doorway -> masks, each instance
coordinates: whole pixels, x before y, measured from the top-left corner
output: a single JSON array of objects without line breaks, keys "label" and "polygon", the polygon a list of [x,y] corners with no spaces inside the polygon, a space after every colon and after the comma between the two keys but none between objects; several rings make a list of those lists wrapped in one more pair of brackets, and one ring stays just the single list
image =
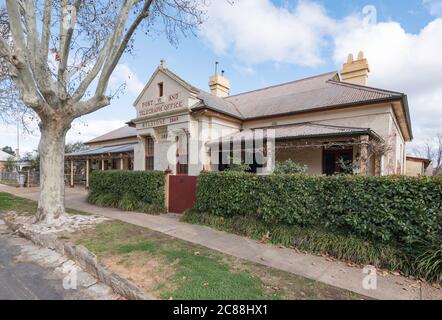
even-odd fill
[{"label": "doorway", "polygon": [[324,168],[323,173],[329,176],[345,172],[341,164],[341,160],[349,164],[353,162],[353,148],[349,148],[347,149],[330,149],[324,150]]}]

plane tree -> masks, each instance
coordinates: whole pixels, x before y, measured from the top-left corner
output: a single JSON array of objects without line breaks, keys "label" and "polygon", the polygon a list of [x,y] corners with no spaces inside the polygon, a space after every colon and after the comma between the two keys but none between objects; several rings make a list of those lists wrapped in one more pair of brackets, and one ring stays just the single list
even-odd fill
[{"label": "plane tree", "polygon": [[38,119],[41,136],[39,144],[40,166],[40,198],[35,221],[51,224],[65,213],[64,198],[64,151],[66,134],[74,120],[109,105],[113,96],[109,89],[110,78],[123,55],[133,52],[137,32],[142,37],[164,36],[175,46],[180,36],[194,33],[197,27],[204,22],[206,4],[206,0],[12,0],[4,0],[6,28],[0,38],[0,58],[2,70],[0,80],[16,87],[20,99],[26,108],[35,113]]}]

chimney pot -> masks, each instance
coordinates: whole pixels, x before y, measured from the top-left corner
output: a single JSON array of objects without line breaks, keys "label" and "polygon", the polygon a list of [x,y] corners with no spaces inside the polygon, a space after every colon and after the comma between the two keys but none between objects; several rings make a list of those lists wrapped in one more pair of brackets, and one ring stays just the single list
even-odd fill
[{"label": "chimney pot", "polygon": [[209,78],[209,87],[212,94],[213,95],[222,98],[228,97],[230,93],[230,87],[231,89],[230,83],[228,79],[224,77],[225,72],[223,69],[220,76],[217,73],[217,69],[218,63],[216,63],[216,66],[215,75]]},{"label": "chimney pot", "polygon": [[364,52],[360,51],[358,54],[358,59],[356,60],[353,59],[353,54],[349,54],[348,57],[347,62],[343,64],[343,67],[341,73],[341,77],[343,82],[351,83],[366,86],[368,83],[368,75],[370,71],[369,65],[367,59],[364,58]]}]

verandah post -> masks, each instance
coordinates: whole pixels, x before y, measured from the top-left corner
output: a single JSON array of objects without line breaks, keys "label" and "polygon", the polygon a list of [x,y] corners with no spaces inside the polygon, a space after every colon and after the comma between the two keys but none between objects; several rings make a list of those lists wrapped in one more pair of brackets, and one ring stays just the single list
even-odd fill
[{"label": "verandah post", "polygon": [[90,167],[90,159],[87,159],[86,162],[86,189],[89,189],[89,183]]},{"label": "verandah post", "polygon": [[70,177],[70,187],[73,188],[74,186],[74,162],[72,159],[70,162],[70,170],[71,168]]}]

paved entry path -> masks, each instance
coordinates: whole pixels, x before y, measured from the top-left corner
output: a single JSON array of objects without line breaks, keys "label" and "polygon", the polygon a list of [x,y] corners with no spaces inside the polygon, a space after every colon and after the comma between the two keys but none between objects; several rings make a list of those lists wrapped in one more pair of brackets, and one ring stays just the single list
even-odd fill
[{"label": "paved entry path", "polygon": [[[294,250],[261,243],[247,238],[211,229],[207,227],[188,224],[179,221],[179,216],[171,214],[156,216],[130,212],[125,212],[117,209],[103,208],[88,204],[86,200],[87,193],[84,189],[77,188],[73,189],[66,189],[66,207],[119,220],[132,224],[144,227],[227,254],[253,262],[289,272],[301,276],[351,291],[377,299],[435,299],[442,300],[442,291],[425,284],[420,285],[404,277],[391,275],[377,275],[377,290],[367,290],[363,288],[363,281],[366,276],[361,268],[351,267],[344,263],[331,261],[319,256],[298,253]],[[0,192],[8,192],[12,194],[33,200],[38,200],[39,191],[37,188],[23,189],[14,188],[0,185]]]}]

